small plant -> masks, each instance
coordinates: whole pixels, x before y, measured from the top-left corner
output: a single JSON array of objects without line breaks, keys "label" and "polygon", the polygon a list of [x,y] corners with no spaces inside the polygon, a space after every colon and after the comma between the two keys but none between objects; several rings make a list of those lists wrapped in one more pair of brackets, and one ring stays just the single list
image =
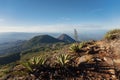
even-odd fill
[{"label": "small plant", "polygon": [[87,42],[85,41],[84,41],[80,43],[79,46],[80,49],[86,46]]},{"label": "small plant", "polygon": [[67,78],[65,77],[70,74],[70,75],[74,75],[70,69],[68,68],[71,64],[68,63],[72,60],[70,59],[73,59],[73,57],[68,54],[60,54],[60,55],[56,57],[56,63],[58,64],[59,68],[58,70],[57,68],[57,73],[60,73],[61,77]]},{"label": "small plant", "polygon": [[66,66],[72,58],[70,55],[66,54],[61,54],[58,56],[56,56],[56,63],[60,65],[62,67]]},{"label": "small plant", "polygon": [[39,57],[34,57],[29,61],[33,64],[32,65],[36,66],[45,65],[46,61],[45,57],[41,56],[37,56]]},{"label": "small plant", "polygon": [[47,59],[43,56],[37,56],[39,57],[34,57],[28,61],[21,64],[30,72],[34,72],[38,69],[44,66],[45,66]]},{"label": "small plant", "polygon": [[21,63],[27,70],[29,72],[33,72],[32,66],[30,62],[29,61],[27,62]]},{"label": "small plant", "polygon": [[112,40],[120,38],[120,29],[116,29],[112,30],[106,33],[107,34],[103,37],[108,40]]},{"label": "small plant", "polygon": [[80,44],[72,44],[69,49],[70,49],[71,52],[79,53],[80,50],[79,45]]},{"label": "small plant", "polygon": [[81,42],[80,44],[76,43],[72,44],[69,49],[70,49],[71,52],[78,53],[81,51],[80,49],[86,46],[87,42],[85,41]]}]

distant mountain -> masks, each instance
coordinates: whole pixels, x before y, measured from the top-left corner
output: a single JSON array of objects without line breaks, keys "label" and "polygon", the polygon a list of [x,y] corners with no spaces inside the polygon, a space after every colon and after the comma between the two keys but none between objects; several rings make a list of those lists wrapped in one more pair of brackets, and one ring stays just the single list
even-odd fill
[{"label": "distant mountain", "polygon": [[[0,61],[1,59],[0,64],[2,64],[12,62],[20,59],[20,55],[22,55],[33,52],[43,51],[47,48],[48,50],[48,48],[52,48],[52,46],[56,44],[62,43],[65,41],[59,40],[49,35],[38,35],[40,36],[36,36],[29,40],[25,41],[20,41],[8,43],[1,44],[1,49],[2,48],[4,48],[0,50],[0,54],[1,52],[0,57]],[[2,47],[3,44],[4,47]],[[10,58],[10,62],[9,60]]]},{"label": "distant mountain", "polygon": [[[54,37],[58,37],[61,33],[35,33],[29,32],[31,33],[25,32],[3,32],[5,33],[0,33],[0,45],[1,43],[12,42],[20,40],[28,40],[35,36],[39,35],[48,34]],[[80,41],[89,40],[99,40],[103,38],[103,35],[108,31],[106,30],[90,30],[88,31],[79,31],[78,36],[78,37]],[[71,36],[73,36],[73,34],[71,31],[70,33],[66,33],[69,34]]]},{"label": "distant mountain", "polygon": [[63,35],[60,35],[57,39],[67,42],[75,42],[75,40],[66,34],[61,34]]},{"label": "distant mountain", "polygon": [[40,36],[36,36],[32,38],[29,40],[22,41],[22,40],[15,41],[11,42],[1,43],[0,46],[0,55],[12,53],[20,53],[22,51],[30,49],[35,48],[45,47],[46,45],[55,44],[53,43],[64,42],[61,40],[59,40],[51,36],[47,35],[38,35]]},{"label": "distant mountain", "polygon": [[33,48],[36,49],[42,47],[53,45],[54,43],[58,43],[62,42],[66,43],[66,42],[70,43],[68,42],[72,43],[70,42],[75,42],[75,40],[71,38],[71,37],[66,34],[62,34],[62,35],[58,37],[60,38],[55,38],[49,35],[42,35],[36,36],[32,38],[29,40],[23,40],[25,41],[21,40],[11,42],[1,43],[0,46],[0,55],[2,55],[14,53],[19,53],[23,52],[27,50],[27,51],[33,49]]},{"label": "distant mountain", "polygon": [[41,36],[36,36],[29,40],[24,44],[23,45],[24,48],[30,47],[28,48],[32,47],[45,45],[50,44],[51,44],[59,42],[64,42],[62,41],[57,39],[49,35],[39,35]]},{"label": "distant mountain", "polygon": [[[59,38],[53,38],[56,37],[60,34],[56,33],[50,34],[51,35],[53,36],[45,35],[41,35],[44,33],[21,33],[15,32],[17,33],[0,33],[0,55],[3,54],[8,53],[6,54],[13,53],[18,53],[27,49],[30,49],[34,47],[38,47],[39,48],[41,46],[46,46],[48,44],[52,44],[58,42],[63,42],[61,41],[66,42],[75,42],[75,40],[66,34],[63,34],[58,37]],[[101,37],[98,33],[97,35],[94,35],[94,33],[89,34],[87,33],[83,33],[85,34],[80,33],[79,36],[79,40],[81,41],[86,40],[90,40],[94,39],[96,40],[99,38],[97,37]],[[106,32],[104,31],[101,33],[104,34],[103,32]],[[98,31],[99,33],[102,31]],[[73,34],[68,34],[71,35]],[[38,35],[40,36],[35,36]],[[99,35],[100,36],[96,36],[98,35]],[[48,34],[50,33],[46,33]]]},{"label": "distant mountain", "polygon": [[20,40],[28,40],[34,37],[34,36],[46,34],[49,34],[55,37],[58,36],[59,33],[34,33],[20,32],[6,32],[4,33],[0,33],[0,44],[3,43],[10,42],[14,42]]},{"label": "distant mountain", "polygon": [[59,40],[49,35],[39,35],[41,36],[36,36],[29,40],[29,42],[34,43],[34,44],[37,43],[50,43],[61,42],[61,40]]},{"label": "distant mountain", "polygon": [[[34,52],[43,51],[47,48],[48,50],[48,48],[52,49],[53,45],[54,45],[58,44],[59,46],[59,42],[61,44],[62,42],[62,44],[66,43],[65,44],[73,42],[75,42],[75,40],[71,38],[71,37],[66,34],[63,34],[58,37],[59,38],[54,38],[54,37],[58,35],[59,34],[51,34],[53,35],[51,36],[50,37],[51,33],[50,35],[42,35],[38,33],[39,34],[30,33],[26,34],[28,33],[6,33],[5,35],[1,34],[0,35],[0,61],[1,59],[4,60],[4,59],[8,62],[4,62],[6,63],[9,62],[9,58],[8,58],[9,56],[16,57],[17,57],[16,59],[17,61],[20,57],[20,55],[22,55],[33,52],[34,54]],[[85,41],[87,37],[88,38],[90,39],[87,40],[91,39],[89,37],[86,36],[88,35],[84,36]],[[80,37],[81,41],[83,38],[81,35]],[[34,36],[36,37],[32,37],[34,38],[31,37]],[[40,35],[38,36],[35,35]],[[54,36],[53,38],[52,36],[53,36]]]}]

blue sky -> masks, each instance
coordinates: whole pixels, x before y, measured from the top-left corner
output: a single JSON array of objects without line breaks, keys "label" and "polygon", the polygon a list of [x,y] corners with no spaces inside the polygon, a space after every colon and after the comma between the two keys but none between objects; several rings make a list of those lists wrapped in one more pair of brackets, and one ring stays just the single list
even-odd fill
[{"label": "blue sky", "polygon": [[81,31],[98,30],[107,30],[116,28],[120,28],[120,0],[0,0],[0,32],[68,32],[73,31],[74,28]]}]

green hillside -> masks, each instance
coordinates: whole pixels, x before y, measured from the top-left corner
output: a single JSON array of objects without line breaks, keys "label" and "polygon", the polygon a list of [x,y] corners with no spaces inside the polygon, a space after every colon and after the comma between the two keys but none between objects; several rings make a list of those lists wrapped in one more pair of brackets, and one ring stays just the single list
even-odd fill
[{"label": "green hillside", "polygon": [[12,46],[4,50],[5,53],[6,51],[6,53],[3,57],[1,54],[0,58],[1,62],[0,60],[0,64],[6,64],[12,62],[13,62],[20,59],[20,56],[31,53],[36,53],[44,51],[47,51],[59,49],[61,45],[65,45],[67,43],[64,43],[64,42],[53,37],[48,35],[39,35],[41,36],[36,36],[31,39],[27,41],[25,41],[22,43],[20,44],[22,45],[16,45],[18,46],[15,45],[14,47]]}]

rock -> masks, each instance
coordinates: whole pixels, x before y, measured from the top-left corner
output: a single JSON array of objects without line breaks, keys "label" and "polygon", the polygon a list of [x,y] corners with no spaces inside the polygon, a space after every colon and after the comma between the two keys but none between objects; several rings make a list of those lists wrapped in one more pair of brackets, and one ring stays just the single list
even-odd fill
[{"label": "rock", "polygon": [[84,55],[84,56],[76,58],[75,62],[78,64],[76,65],[78,65],[83,62],[86,62],[92,59],[93,56],[91,55]]},{"label": "rock", "polygon": [[103,59],[107,64],[112,65],[113,65],[113,60],[111,58],[107,57],[103,57]]}]

